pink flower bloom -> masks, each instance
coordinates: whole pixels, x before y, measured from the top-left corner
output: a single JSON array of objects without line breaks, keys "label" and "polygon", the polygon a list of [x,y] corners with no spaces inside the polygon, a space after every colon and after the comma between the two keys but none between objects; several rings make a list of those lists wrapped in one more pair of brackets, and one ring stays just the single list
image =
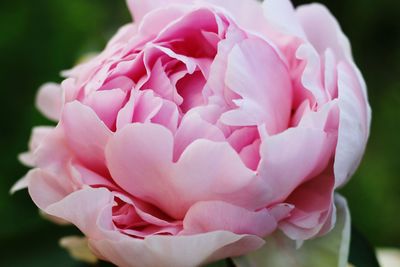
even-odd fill
[{"label": "pink flower bloom", "polygon": [[90,247],[97,256],[120,266],[194,266],[227,257],[242,255],[264,245],[263,239],[278,229],[293,240],[305,240],[329,232],[335,224],[334,190],[345,183],[355,170],[361,159],[369,133],[370,113],[364,81],[352,58],[349,44],[336,21],[325,7],[317,4],[302,6],[295,10],[288,0],[269,0],[262,3],[252,0],[127,0],[135,22],[122,27],[98,56],[64,73],[67,78],[60,85],[48,84],[42,87],[38,95],[38,108],[48,117],[58,121],[57,127],[34,128],[29,151],[21,156],[21,161],[35,168],[16,187],[28,186],[30,195],[39,208],[51,216],[73,223],[87,236]]}]

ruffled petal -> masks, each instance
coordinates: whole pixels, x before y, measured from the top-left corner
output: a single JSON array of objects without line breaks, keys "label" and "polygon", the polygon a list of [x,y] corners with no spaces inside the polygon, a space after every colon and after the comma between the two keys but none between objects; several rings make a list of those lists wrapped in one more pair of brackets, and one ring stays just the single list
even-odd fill
[{"label": "ruffled petal", "polygon": [[228,125],[243,126],[260,125],[265,123],[269,134],[275,134],[287,128],[291,111],[292,97],[292,90],[289,73],[285,65],[273,47],[261,39],[254,38],[244,40],[233,48],[228,58],[227,72],[225,81],[229,88],[242,97],[234,101],[240,108],[229,111],[222,115],[221,120]]}]

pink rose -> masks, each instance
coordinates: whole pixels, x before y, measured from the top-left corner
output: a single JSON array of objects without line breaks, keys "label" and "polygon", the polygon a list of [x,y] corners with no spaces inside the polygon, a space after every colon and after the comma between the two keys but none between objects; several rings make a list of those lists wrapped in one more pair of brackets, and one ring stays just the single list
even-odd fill
[{"label": "pink rose", "polygon": [[30,195],[39,208],[49,215],[74,224],[87,236],[91,250],[99,257],[120,266],[194,266],[229,257],[242,255],[264,245],[263,239],[279,229],[292,240],[306,240],[329,232],[335,224],[334,190],[345,183],[355,170],[361,159],[369,133],[370,113],[364,81],[352,58],[349,44],[336,21],[325,7],[317,4],[302,6],[295,10],[288,0],[269,0],[262,3],[252,0],[127,0],[135,22],[122,27],[99,55],[65,73],[66,79],[60,84],[48,84],[42,87],[38,95],[38,107],[48,117],[58,121],[57,127],[39,127],[34,129],[29,152],[20,156],[23,162],[34,167],[15,187],[28,186]]}]

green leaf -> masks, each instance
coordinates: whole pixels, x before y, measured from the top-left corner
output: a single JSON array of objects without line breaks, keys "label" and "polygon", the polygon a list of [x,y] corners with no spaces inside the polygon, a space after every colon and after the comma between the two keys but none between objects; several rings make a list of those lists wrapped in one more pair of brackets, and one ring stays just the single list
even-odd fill
[{"label": "green leaf", "polygon": [[350,217],[346,200],[337,194],[335,199],[337,220],[335,227],[331,232],[324,236],[310,240],[304,242],[300,248],[297,249],[296,242],[286,237],[283,233],[279,232],[273,236],[266,239],[266,244],[260,249],[248,255],[233,259],[237,267],[275,267],[279,266],[302,267],[343,267],[347,266],[350,237]]},{"label": "green leaf", "polygon": [[355,266],[360,267],[378,267],[380,266],[377,259],[374,248],[372,246],[364,236],[352,225],[351,243],[350,247],[350,251],[349,262]]}]

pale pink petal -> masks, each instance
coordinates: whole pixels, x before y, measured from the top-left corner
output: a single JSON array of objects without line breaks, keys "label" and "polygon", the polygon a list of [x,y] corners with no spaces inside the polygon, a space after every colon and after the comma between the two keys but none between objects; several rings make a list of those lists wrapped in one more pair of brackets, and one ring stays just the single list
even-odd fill
[{"label": "pale pink petal", "polygon": [[227,70],[225,81],[229,88],[241,96],[241,99],[234,101],[239,107],[222,115],[222,121],[227,124],[244,126],[257,125],[265,123],[269,134],[275,134],[287,128],[291,111],[292,91],[288,70],[275,50],[267,42],[256,38],[251,39],[247,39],[236,45],[229,54]]},{"label": "pale pink petal", "polygon": [[294,240],[305,240],[316,236],[324,226],[326,222],[330,217],[332,210],[334,183],[334,178],[331,171],[327,171],[322,174],[303,184],[296,189],[288,198],[285,202],[292,204],[295,207],[291,213],[291,216],[282,222],[281,222],[279,226],[285,233],[287,235]]},{"label": "pale pink petal", "polygon": [[271,193],[269,196],[270,202],[276,202],[285,200],[287,196],[301,184],[317,175],[327,166],[328,162],[331,158],[335,148],[335,135],[326,133],[323,130],[310,128],[301,128],[291,128],[280,134],[269,137],[265,137],[261,145],[260,151],[261,155],[261,161],[258,169],[258,173],[271,188]]},{"label": "pale pink petal", "polygon": [[330,99],[334,99],[338,97],[337,78],[337,64],[335,56],[332,50],[328,48],[325,52],[324,55],[324,86],[330,98]]},{"label": "pale pink petal", "polygon": [[118,77],[113,79],[104,84],[100,89],[101,90],[108,90],[119,89],[123,91],[124,92],[129,92],[134,86],[134,82],[129,78],[125,76],[120,76]]},{"label": "pale pink petal", "polygon": [[[251,32],[256,32],[267,36],[268,30],[266,26],[268,22],[265,19],[263,15],[262,7],[260,2],[255,0],[237,0],[233,1],[219,0],[201,0],[204,2],[223,9],[229,18],[232,20],[242,28]],[[251,13],[251,16],[247,15]]]},{"label": "pale pink petal", "polygon": [[62,218],[75,224],[85,234],[89,237],[90,248],[99,258],[108,260],[119,266],[139,266],[143,267],[162,266],[181,267],[196,266],[231,256],[237,256],[256,249],[262,246],[264,242],[261,238],[251,235],[239,235],[225,231],[219,231],[189,236],[169,236],[155,235],[147,237],[143,240],[130,237],[116,231],[112,224],[111,211],[113,200],[112,194],[107,189],[100,189],[86,188],[73,193],[58,202],[49,206],[44,210],[49,214]]},{"label": "pale pink petal", "polygon": [[65,197],[72,192],[72,188],[64,181],[58,177],[52,174],[41,169],[34,169],[27,173],[29,193],[32,199],[38,207],[46,212],[46,208],[50,205],[59,201]]},{"label": "pale pink petal", "polygon": [[18,157],[20,161],[21,162],[27,166],[31,166],[32,168],[35,164],[35,161],[33,153],[38,148],[41,143],[45,138],[54,128],[55,127],[47,126],[41,126],[37,127],[34,127],[31,134],[28,147],[29,147],[29,151],[21,154]]},{"label": "pale pink petal", "polygon": [[273,217],[266,208],[256,211],[252,211],[221,201],[207,201],[203,202],[198,202],[189,209],[185,216],[183,223],[184,230],[181,234],[185,235],[189,235],[214,231],[221,230],[229,231],[238,234],[251,234],[263,237],[269,234],[275,230],[277,226],[277,223],[274,217]]},{"label": "pale pink petal", "polygon": [[290,0],[267,0],[262,2],[263,10],[266,21],[271,24],[284,33],[289,35],[293,35],[302,38],[306,36],[301,26],[297,17],[296,18],[296,13],[294,8]]},{"label": "pale pink petal", "polygon": [[175,3],[188,3],[188,1],[186,0],[148,0],[144,1],[140,0],[127,0],[127,3],[135,22],[137,23],[141,21],[145,15],[159,8]]},{"label": "pale pink petal", "polygon": [[81,162],[94,170],[102,172],[106,172],[104,149],[107,142],[112,133],[107,127],[99,118],[93,110],[86,106],[76,101],[66,104],[64,109],[61,123],[66,135],[66,140],[70,148],[75,154]]},{"label": "pale pink petal", "polygon": [[319,104],[325,104],[328,100],[328,96],[324,88],[322,72],[321,61],[320,55],[317,52],[309,43],[301,45],[296,52],[296,58],[304,62],[305,66],[300,78],[301,82],[305,89],[310,91],[315,100]]},{"label": "pale pink petal", "polygon": [[79,164],[75,163],[72,167],[72,171],[73,171],[72,175],[74,175],[76,180],[79,181],[83,184],[88,185],[92,187],[105,187],[109,189],[110,190],[114,190],[116,191],[120,190],[117,185],[115,185],[111,179],[103,176]]},{"label": "pale pink petal", "polygon": [[[177,163],[173,164],[173,136],[166,128],[153,124],[133,124],[118,132],[110,141],[106,151],[108,164],[113,180],[131,194],[155,205],[174,218],[182,218],[189,207],[199,200],[225,200],[233,204],[251,209],[255,209],[263,207],[268,196],[266,186],[262,180],[255,176],[254,172],[245,167],[238,155],[227,143],[218,143],[203,139],[196,140],[186,148]],[[153,151],[159,151],[155,155]],[[192,188],[188,192],[187,188]]]},{"label": "pale pink petal", "polygon": [[[176,164],[174,173],[171,177],[175,178],[173,182],[177,193],[180,197],[179,205],[186,209],[198,201],[207,200],[222,200],[238,206],[253,210],[265,207],[270,193],[267,184],[251,170],[246,167],[234,149],[227,142],[215,142],[203,139],[198,139],[188,146],[181,156]],[[186,189],[191,187],[191,191]]]},{"label": "pale pink petal", "polygon": [[321,56],[328,48],[332,49],[335,55],[338,60],[347,60],[352,61],[352,58],[350,44],[347,38],[343,33],[337,21],[327,8],[323,5],[317,3],[304,5],[298,7],[296,13],[308,40],[314,47]]},{"label": "pale pink petal", "polygon": [[14,184],[10,190],[10,194],[14,194],[16,192],[20,190],[25,189],[27,188],[29,184],[30,176],[26,175],[25,176],[21,178]]},{"label": "pale pink petal", "polygon": [[174,237],[158,235],[154,235],[141,240],[126,237],[122,237],[118,240],[111,240],[107,239],[99,240],[94,239],[90,240],[91,247],[103,258],[109,259],[115,264],[119,266],[134,267],[151,267],[155,266],[172,267],[192,267],[199,266],[228,257],[241,255],[254,250],[262,246],[265,242],[260,238],[253,235],[237,235],[233,233],[225,231],[218,231],[190,236],[174,236]]},{"label": "pale pink petal", "polygon": [[305,127],[319,129],[323,130],[326,132],[338,133],[337,132],[339,125],[339,107],[337,99],[335,99],[319,107],[319,110],[317,111],[306,110],[303,115],[297,127]]},{"label": "pale pink petal", "polygon": [[[143,17],[143,18],[140,22],[139,27],[139,31],[142,35],[147,36],[153,36],[157,35],[165,29],[169,24],[173,23],[181,17],[187,12],[189,11],[189,7],[185,5],[169,5],[163,4],[158,6],[154,6],[155,9],[150,13]],[[149,2],[155,1],[154,0],[150,0]],[[157,0],[160,1],[166,1],[164,0]]]},{"label": "pale pink petal", "polygon": [[47,203],[41,207],[46,213],[70,222],[77,226],[82,232],[90,238],[99,238],[103,237],[102,230],[105,230],[99,228],[99,223],[103,227],[107,227],[106,230],[114,230],[111,219],[111,208],[113,204],[113,195],[107,189],[101,188],[95,189],[88,187],[83,189],[76,191],[61,199]]},{"label": "pale pink petal", "polygon": [[48,118],[57,122],[60,118],[61,112],[64,102],[64,94],[63,90],[59,84],[51,83],[47,83],[40,87],[36,100],[36,105],[39,110]]},{"label": "pale pink petal", "polygon": [[179,202],[180,196],[175,194],[170,185],[171,181],[169,175],[172,168],[173,140],[172,133],[168,131],[165,127],[155,124],[139,124],[135,123],[125,127],[114,135],[111,139],[106,149],[107,165],[114,181],[125,190],[134,196],[153,204],[169,214],[175,214],[174,207]]},{"label": "pale pink petal", "polygon": [[219,128],[202,119],[199,114],[192,112],[185,115],[175,135],[174,152],[174,161],[177,161],[182,153],[186,148],[189,145],[194,141],[201,138],[214,141],[224,141],[225,137]]},{"label": "pale pink petal", "polygon": [[113,128],[116,120],[117,114],[122,107],[124,103],[126,97],[126,93],[122,90],[118,88],[119,89],[106,90],[98,91],[94,92],[84,99],[84,104],[92,108],[107,127],[111,129]]},{"label": "pale pink petal", "polygon": [[[170,79],[165,72],[165,68],[162,64],[161,58],[156,61],[149,74],[149,77],[146,83],[143,84],[140,89],[142,90],[147,89],[153,90],[158,95],[163,98],[169,100],[173,101],[177,100],[178,104],[182,103],[183,99],[177,95],[176,89],[173,85]],[[145,55],[145,60],[148,59],[150,52]]]},{"label": "pale pink petal", "polygon": [[233,107],[232,99],[237,98],[237,94],[228,89],[225,83],[225,78],[228,61],[228,56],[234,46],[239,43],[246,38],[246,34],[242,31],[235,27],[229,27],[226,34],[226,39],[220,41],[218,45],[218,52],[214,59],[214,60],[210,67],[210,73],[208,77],[207,82],[203,90],[203,94],[205,97],[209,97],[209,102],[222,106],[227,104]]},{"label": "pale pink petal", "polygon": [[338,143],[336,150],[335,162],[334,166],[336,181],[336,186],[339,186],[346,182],[356,169],[360,162],[365,148],[369,133],[371,112],[363,91],[362,85],[353,70],[347,64],[339,64],[338,69],[338,81],[339,103],[340,117]]}]

